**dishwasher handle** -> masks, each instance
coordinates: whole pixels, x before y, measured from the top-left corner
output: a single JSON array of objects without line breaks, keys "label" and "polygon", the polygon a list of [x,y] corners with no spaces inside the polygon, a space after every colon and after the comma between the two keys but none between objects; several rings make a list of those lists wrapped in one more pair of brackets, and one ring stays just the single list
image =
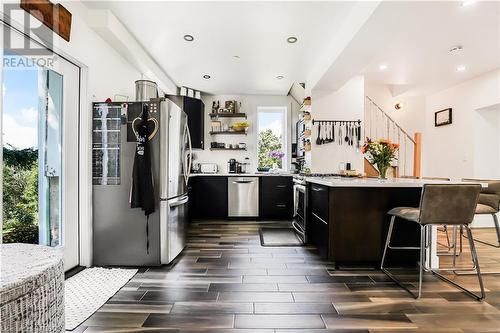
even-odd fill
[{"label": "dishwasher handle", "polygon": [[254,180],[233,180],[232,182],[235,184],[249,184],[254,183]]}]

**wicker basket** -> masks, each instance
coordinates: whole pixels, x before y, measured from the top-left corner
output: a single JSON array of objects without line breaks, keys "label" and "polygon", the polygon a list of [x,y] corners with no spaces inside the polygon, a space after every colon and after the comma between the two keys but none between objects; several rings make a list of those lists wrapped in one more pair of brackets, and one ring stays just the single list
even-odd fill
[{"label": "wicker basket", "polygon": [[1,332],[39,332],[48,333],[65,331],[64,318],[64,268],[62,251],[59,249],[36,245],[26,244],[1,244],[1,253],[0,300]]}]

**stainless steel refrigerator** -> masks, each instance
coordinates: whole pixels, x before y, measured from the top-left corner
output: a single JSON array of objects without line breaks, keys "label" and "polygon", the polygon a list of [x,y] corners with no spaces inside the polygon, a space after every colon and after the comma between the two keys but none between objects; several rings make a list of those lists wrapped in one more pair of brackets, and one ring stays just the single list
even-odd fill
[{"label": "stainless steel refrigerator", "polygon": [[[188,213],[188,201],[187,186],[191,161],[191,147],[187,116],[182,110],[179,102],[169,99],[160,99],[149,102],[93,103],[93,246],[94,265],[145,266],[168,264],[181,252],[185,245]],[[136,143],[133,127],[134,120],[138,118],[144,103],[148,104],[151,129],[152,135],[156,126],[158,131],[150,140],[150,147],[155,198],[155,212],[150,215],[148,222],[142,210],[137,208],[130,208],[129,200]],[[147,222],[149,231],[149,237],[145,234]],[[149,238],[149,251],[146,244]]]}]

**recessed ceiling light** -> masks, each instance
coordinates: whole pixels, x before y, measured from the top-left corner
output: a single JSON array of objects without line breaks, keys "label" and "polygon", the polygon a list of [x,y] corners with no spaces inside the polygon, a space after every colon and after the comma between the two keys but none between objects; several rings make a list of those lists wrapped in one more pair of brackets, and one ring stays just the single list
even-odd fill
[{"label": "recessed ceiling light", "polygon": [[380,64],[379,66],[379,70],[383,71],[387,69],[388,67],[388,65],[386,64]]},{"label": "recessed ceiling light", "polygon": [[202,76],[204,77],[203,78],[207,80],[211,78],[211,76],[206,74]]},{"label": "recessed ceiling light", "polygon": [[240,57],[241,56],[237,55],[232,56],[237,59],[240,59]]},{"label": "recessed ceiling light", "polygon": [[456,67],[456,71],[458,72],[462,72],[466,70],[466,66],[464,65],[460,65]]},{"label": "recessed ceiling light", "polygon": [[476,0],[463,0],[462,3],[462,7],[465,7],[470,6],[476,3]]},{"label": "recessed ceiling light", "polygon": [[194,41],[194,37],[191,35],[187,34],[183,36],[184,40],[185,40],[189,42],[190,42]]},{"label": "recessed ceiling light", "polygon": [[276,78],[279,80],[283,79],[285,77],[281,75],[278,75]]},{"label": "recessed ceiling light", "polygon": [[297,37],[291,36],[287,38],[287,42],[290,43],[296,43],[298,41]]}]

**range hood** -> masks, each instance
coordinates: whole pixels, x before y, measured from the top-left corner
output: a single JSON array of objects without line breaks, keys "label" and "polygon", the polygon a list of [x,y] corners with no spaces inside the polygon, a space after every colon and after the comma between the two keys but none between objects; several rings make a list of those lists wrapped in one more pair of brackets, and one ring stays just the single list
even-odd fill
[{"label": "range hood", "polygon": [[287,95],[291,96],[300,106],[303,102],[305,97],[305,83],[301,83],[295,82],[297,83],[293,83]]}]

